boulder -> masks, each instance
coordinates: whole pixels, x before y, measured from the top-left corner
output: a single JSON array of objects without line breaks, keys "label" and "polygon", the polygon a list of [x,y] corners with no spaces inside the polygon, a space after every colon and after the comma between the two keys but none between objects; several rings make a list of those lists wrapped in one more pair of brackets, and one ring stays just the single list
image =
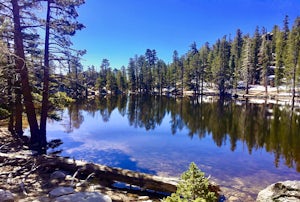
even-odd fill
[{"label": "boulder", "polygon": [[75,193],[58,197],[52,202],[72,202],[76,201],[85,202],[112,202],[112,200],[109,196],[101,194],[97,192],[79,192]]},{"label": "boulder", "polygon": [[14,197],[12,193],[8,191],[1,189],[0,190],[0,201],[3,202],[14,202]]},{"label": "boulder", "polygon": [[50,179],[55,179],[64,180],[66,178],[66,174],[64,172],[60,171],[56,171],[54,172],[50,175]]},{"label": "boulder", "polygon": [[300,181],[284,181],[282,182],[278,182],[271,185],[264,189],[265,190],[260,191],[257,197],[256,202],[299,202],[300,200]]},{"label": "boulder", "polygon": [[54,189],[49,193],[49,197],[51,198],[54,198],[65,195],[71,194],[75,192],[73,188],[71,187],[58,187]]}]

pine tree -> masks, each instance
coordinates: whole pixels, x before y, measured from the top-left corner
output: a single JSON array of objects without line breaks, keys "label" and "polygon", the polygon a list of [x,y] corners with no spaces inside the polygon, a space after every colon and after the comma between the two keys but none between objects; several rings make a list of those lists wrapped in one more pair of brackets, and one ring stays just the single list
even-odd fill
[{"label": "pine tree", "polygon": [[252,45],[251,39],[248,34],[243,38],[244,44],[243,42],[242,55],[242,66],[241,77],[244,82],[246,85],[246,94],[250,93],[249,92],[249,86],[252,79],[253,65],[252,53],[251,48],[251,43]]},{"label": "pine tree", "polygon": [[273,29],[272,34],[273,32],[273,38],[272,42],[273,42],[272,52],[275,53],[275,85],[277,88],[277,92],[279,92],[279,87],[281,84],[282,79],[283,77],[283,73],[284,61],[283,52],[284,48],[283,43],[284,38],[283,37],[283,32],[281,32],[278,26],[275,26]]},{"label": "pine tree", "polygon": [[292,93],[293,101],[296,93],[296,86],[299,79],[300,67],[300,17],[297,17],[295,21],[291,31],[289,34],[288,40],[287,63],[286,71],[288,79],[290,79],[292,83]]},{"label": "pine tree", "polygon": [[[57,54],[61,57],[61,53],[64,53],[67,49],[70,53],[70,47],[72,43],[68,37],[74,35],[77,30],[81,30],[84,26],[76,21],[78,15],[75,8],[83,4],[84,4],[84,0],[63,0],[59,1],[47,0],[47,11],[45,23],[45,33],[44,56],[44,60],[43,69],[44,73],[43,78],[42,104],[40,124],[40,132],[43,137],[44,141],[46,141],[46,126],[48,114],[49,102],[49,90],[50,68],[50,60],[57,60],[57,57],[53,58],[50,57],[51,52],[50,49],[55,50],[56,54],[52,53],[52,57]],[[84,53],[79,51],[77,55]],[[76,85],[78,80],[76,79]],[[58,51],[62,49],[62,51]]]},{"label": "pine tree", "polygon": [[237,87],[238,82],[241,78],[242,60],[242,52],[243,42],[242,33],[240,29],[239,28],[236,32],[236,35],[232,44],[231,50],[230,65],[230,69],[232,77],[232,86],[235,90]]},{"label": "pine tree", "polygon": [[138,76],[136,72],[136,60],[134,58],[130,58],[129,61],[128,68],[127,66],[128,82],[129,88],[131,92],[136,92],[137,90],[137,76]]},{"label": "pine tree", "polygon": [[225,36],[221,39],[223,40],[218,40],[214,47],[215,57],[214,56],[213,66],[212,70],[214,79],[219,91],[219,96],[224,96],[226,91],[229,87],[229,83],[228,83],[230,76],[229,62],[230,54],[230,45],[226,38],[226,36]]},{"label": "pine tree", "polygon": [[194,202],[217,201],[217,196],[216,198],[215,193],[210,191],[209,188],[209,180],[206,178],[204,173],[197,167],[195,163],[191,163],[188,170],[181,175],[181,180],[177,186],[177,191],[170,196],[163,200],[166,202],[187,202],[185,201]]},{"label": "pine tree", "polygon": [[261,42],[261,36],[259,31],[259,27],[256,27],[252,41],[251,48],[252,62],[253,68],[251,68],[251,83],[254,84],[259,84],[261,76],[260,77],[261,71],[259,65],[259,58],[258,58]]},{"label": "pine tree", "polygon": [[268,76],[268,72],[271,64],[272,58],[272,53],[271,40],[271,36],[269,33],[268,34],[264,28],[263,27],[262,43],[260,47],[259,58],[259,64],[261,67],[261,80],[262,80],[265,87],[265,95],[267,95]]},{"label": "pine tree", "polygon": [[179,56],[177,50],[174,50],[173,53],[173,61],[171,66],[172,72],[171,70],[172,74],[172,85],[175,89],[176,92],[177,90],[177,82],[178,82],[180,78],[179,75],[181,74],[178,74],[179,72],[180,67],[179,66],[180,61],[179,60]]},{"label": "pine tree", "polygon": [[209,66],[209,59],[210,49],[209,44],[207,41],[204,46],[203,45],[199,52],[200,60],[200,69],[199,71],[201,83],[200,92],[201,95],[203,95],[204,82],[207,81],[207,77],[206,79],[207,74],[207,70]]}]

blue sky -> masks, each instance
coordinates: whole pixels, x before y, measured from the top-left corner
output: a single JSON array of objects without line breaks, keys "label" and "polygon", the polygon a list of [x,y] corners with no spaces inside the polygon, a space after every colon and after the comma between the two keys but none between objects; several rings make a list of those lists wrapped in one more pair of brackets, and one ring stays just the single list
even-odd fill
[{"label": "blue sky", "polygon": [[178,51],[180,55],[185,54],[189,49],[189,45],[195,41],[199,49],[206,41],[212,44],[218,39],[225,35],[234,37],[236,31],[239,27],[245,35],[248,33],[252,35],[256,26],[266,27],[269,32],[275,24],[282,26],[285,15],[289,16],[291,26],[296,17],[300,15],[300,0],[86,0],[86,3],[78,9],[79,15],[78,20],[87,27],[76,34],[73,38],[74,47],[80,49],[87,49],[87,54],[83,57],[82,64],[86,67],[93,64],[98,70],[103,58],[107,58],[113,68],[119,68],[123,65],[127,68],[129,58],[137,54],[139,55],[144,54],[147,48],[155,49],[158,57],[168,63],[172,61],[172,55],[174,50]]}]

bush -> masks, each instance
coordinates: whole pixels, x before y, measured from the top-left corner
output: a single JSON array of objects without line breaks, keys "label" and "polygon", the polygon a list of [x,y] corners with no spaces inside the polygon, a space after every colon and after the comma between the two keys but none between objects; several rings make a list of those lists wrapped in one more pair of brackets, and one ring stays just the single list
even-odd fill
[{"label": "bush", "polygon": [[6,109],[0,108],[0,119],[3,119],[7,118],[10,114],[8,110]]},{"label": "bush", "polygon": [[178,184],[176,193],[174,193],[170,196],[162,201],[169,202],[212,202],[217,201],[217,198],[214,192],[209,191],[209,182],[208,178],[206,178],[204,173],[197,167],[195,163],[192,162],[189,167],[189,170],[188,170],[181,175],[181,180]]}]

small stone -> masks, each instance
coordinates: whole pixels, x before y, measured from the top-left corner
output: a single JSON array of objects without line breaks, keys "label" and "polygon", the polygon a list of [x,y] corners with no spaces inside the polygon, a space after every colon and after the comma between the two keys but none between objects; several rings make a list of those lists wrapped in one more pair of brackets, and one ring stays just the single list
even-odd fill
[{"label": "small stone", "polygon": [[148,200],[150,198],[147,196],[139,196],[138,199],[141,200]]},{"label": "small stone", "polygon": [[57,171],[53,172],[50,176],[50,179],[58,179],[62,180],[66,178],[66,174],[61,171]]},{"label": "small stone", "polygon": [[49,193],[49,197],[52,198],[54,198],[65,195],[71,194],[75,192],[73,188],[71,187],[59,187],[54,189]]},{"label": "small stone", "polygon": [[3,202],[14,202],[14,197],[12,193],[8,191],[0,189],[0,201]]},{"label": "small stone", "polygon": [[75,193],[58,197],[52,202],[71,202],[75,201],[86,202],[112,202],[112,200],[109,196],[101,194],[97,192],[77,192],[79,193]]},{"label": "small stone", "polygon": [[230,196],[227,201],[230,202],[241,202],[243,201],[238,198],[239,197],[234,196]]}]

